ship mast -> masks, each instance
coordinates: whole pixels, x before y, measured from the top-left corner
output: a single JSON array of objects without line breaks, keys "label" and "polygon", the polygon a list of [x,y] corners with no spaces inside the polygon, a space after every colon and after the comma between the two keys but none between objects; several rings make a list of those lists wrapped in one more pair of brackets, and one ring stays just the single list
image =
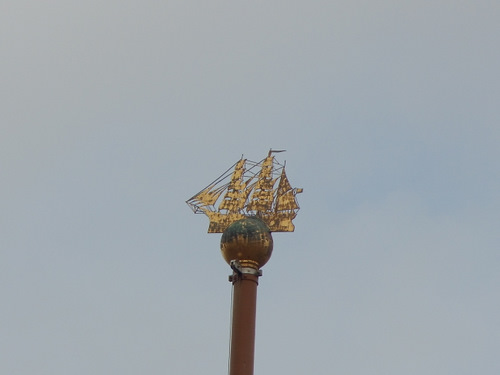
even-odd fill
[{"label": "ship mast", "polygon": [[243,208],[245,204],[246,200],[246,196],[245,192],[246,188],[246,184],[243,180],[243,176],[245,169],[245,159],[241,159],[236,165],[233,173],[226,193],[222,202],[219,207],[219,211],[222,210],[227,210],[228,213],[239,213]]},{"label": "ship mast", "polygon": [[258,176],[258,180],[253,190],[253,192],[247,207],[247,212],[256,212],[269,211],[272,209],[274,189],[274,184],[276,180],[272,178],[272,170],[274,157],[270,155],[262,162],[261,170]]}]

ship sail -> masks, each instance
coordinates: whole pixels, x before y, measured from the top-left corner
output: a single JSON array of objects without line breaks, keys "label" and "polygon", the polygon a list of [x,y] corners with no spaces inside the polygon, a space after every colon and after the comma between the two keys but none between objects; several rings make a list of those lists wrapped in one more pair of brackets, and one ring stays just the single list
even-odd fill
[{"label": "ship sail", "polygon": [[211,185],[203,190],[192,198],[190,199],[197,204],[201,206],[207,206],[214,205],[217,200],[222,194],[225,191],[220,189],[216,190],[213,190],[215,186]]},{"label": "ship sail", "polygon": [[274,198],[274,185],[277,180],[272,178],[272,171],[273,161],[274,157],[269,156],[263,161],[260,173],[258,175],[258,180],[255,186],[250,200],[246,208],[249,211],[267,211],[272,209],[273,202]]},{"label": "ship sail", "polygon": [[238,212],[244,208],[246,200],[248,193],[246,190],[246,186],[249,181],[243,182],[243,175],[245,171],[245,160],[241,159],[236,165],[234,172],[231,177],[231,180],[227,189],[227,193],[225,194],[224,198],[219,207],[219,210],[226,210],[230,212]]},{"label": "ship sail", "polygon": [[299,209],[295,196],[297,192],[291,186],[286,175],[284,167],[282,170],[282,174],[280,178],[280,182],[277,191],[277,195],[276,206],[275,208],[277,212],[282,211],[288,211],[295,210]]}]

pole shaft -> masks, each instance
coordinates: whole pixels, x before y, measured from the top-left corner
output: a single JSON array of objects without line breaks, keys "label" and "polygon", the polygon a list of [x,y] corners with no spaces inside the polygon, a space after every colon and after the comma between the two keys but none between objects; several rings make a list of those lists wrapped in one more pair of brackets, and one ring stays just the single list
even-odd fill
[{"label": "pole shaft", "polygon": [[233,284],[233,302],[230,355],[230,362],[229,375],[253,375],[254,365],[255,334],[256,306],[258,276],[253,274],[245,273],[238,274],[234,273],[232,278]]}]

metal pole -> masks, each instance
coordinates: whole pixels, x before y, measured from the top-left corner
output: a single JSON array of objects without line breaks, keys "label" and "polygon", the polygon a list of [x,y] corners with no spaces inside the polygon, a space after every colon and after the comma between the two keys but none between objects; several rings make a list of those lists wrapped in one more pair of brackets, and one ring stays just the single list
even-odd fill
[{"label": "metal pole", "polygon": [[258,279],[260,271],[253,268],[241,268],[238,263],[237,267],[233,267],[234,272],[230,279],[233,285],[233,304],[230,354],[229,375],[253,375],[254,365],[255,334],[256,306]]}]

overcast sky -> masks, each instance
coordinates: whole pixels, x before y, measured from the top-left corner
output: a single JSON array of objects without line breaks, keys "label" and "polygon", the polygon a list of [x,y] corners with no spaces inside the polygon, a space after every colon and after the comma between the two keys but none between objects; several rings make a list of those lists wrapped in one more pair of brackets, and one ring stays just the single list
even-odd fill
[{"label": "overcast sky", "polygon": [[271,147],[288,151],[277,155],[279,162],[287,161],[287,173],[293,186],[304,188],[294,233],[274,233],[274,251],[259,284],[255,374],[434,375],[500,374],[500,195],[500,2],[483,0],[280,1],[74,0],[0,0],[0,373],[6,375],[227,374],[231,286],[226,277],[232,272],[219,253],[220,234],[207,234],[208,218],[193,214],[185,202],[242,156],[261,161]]}]

